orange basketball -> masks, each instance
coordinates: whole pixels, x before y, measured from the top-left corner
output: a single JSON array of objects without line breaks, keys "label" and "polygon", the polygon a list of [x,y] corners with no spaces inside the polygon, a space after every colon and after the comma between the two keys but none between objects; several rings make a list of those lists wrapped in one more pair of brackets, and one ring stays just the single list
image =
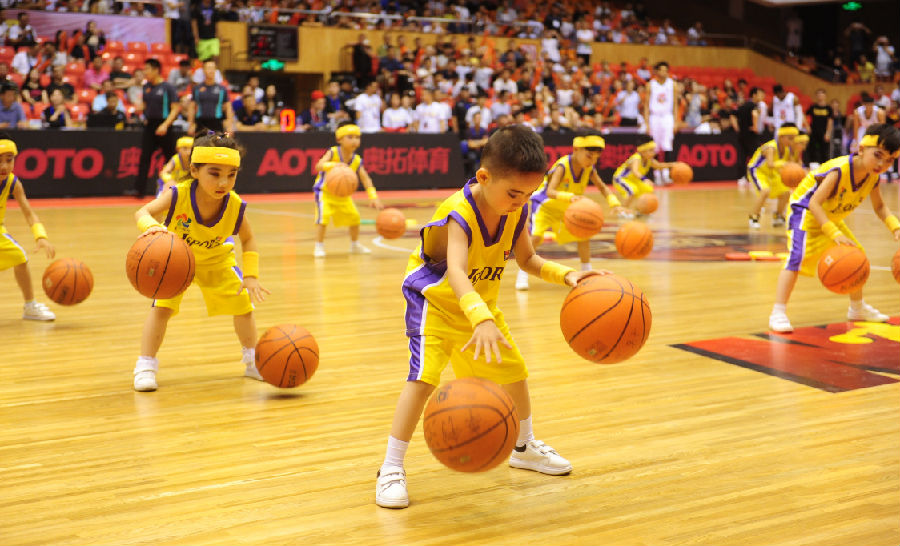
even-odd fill
[{"label": "orange basketball", "polygon": [[900,283],[900,250],[898,250],[893,257],[891,265],[891,269],[893,276],[898,283]]},{"label": "orange basketball", "polygon": [[653,250],[653,234],[650,228],[644,222],[632,221],[622,225],[617,232],[615,239],[615,245],[617,250],[624,258],[631,259],[640,259],[645,257]]},{"label": "orange basketball", "polygon": [[377,215],[375,223],[377,233],[386,239],[395,239],[404,235],[406,231],[406,220],[404,214],[399,210],[395,208],[385,208]]},{"label": "orange basketball", "polygon": [[850,245],[835,245],[827,250],[818,261],[818,276],[823,285],[830,291],[840,294],[848,294],[862,287],[868,278],[870,271],[869,262],[864,252],[857,247]]},{"label": "orange basketball", "polygon": [[189,246],[172,232],[158,231],[143,235],[133,244],[126,257],[126,273],[132,285],[144,296],[156,299],[167,299],[178,295],[185,291],[193,280],[195,269],[195,258]]},{"label": "orange basketball", "polygon": [[304,328],[290,324],[283,324],[268,329],[259,340],[256,346],[255,361],[257,369],[266,382],[281,388],[292,388],[303,384],[310,379],[317,370],[319,359],[319,348],[312,334]]},{"label": "orange basketball", "polygon": [[638,212],[646,215],[655,212],[658,208],[658,200],[655,194],[651,193],[647,193],[638,197],[635,207]]},{"label": "orange basketball", "polygon": [[450,381],[435,391],[425,407],[423,426],[426,443],[434,456],[442,463],[451,469],[464,472],[478,472],[490,470],[508,457],[515,445],[519,432],[519,418],[513,400],[500,386],[486,379],[468,377]]},{"label": "orange basketball", "polygon": [[602,228],[604,220],[603,209],[598,203],[586,197],[582,197],[571,204],[566,210],[564,216],[564,224],[566,228],[572,235],[578,239],[585,240],[600,232]]},{"label": "orange basketball", "polygon": [[670,176],[674,184],[689,184],[693,179],[693,170],[687,163],[681,162],[676,162],[670,169]]},{"label": "orange basketball", "polygon": [[779,170],[782,182],[785,186],[792,188],[796,187],[802,180],[805,176],[806,172],[800,164],[793,162],[786,162]]},{"label": "orange basketball", "polygon": [[46,269],[42,278],[42,285],[45,293],[54,302],[63,305],[75,305],[85,300],[91,293],[93,286],[93,277],[89,268],[79,260],[71,258],[64,258],[53,261]]},{"label": "orange basketball", "polygon": [[339,197],[346,197],[351,195],[356,191],[359,182],[356,174],[350,167],[345,164],[339,164],[328,170],[325,176],[325,189],[330,193]]},{"label": "orange basketball", "polygon": [[637,353],[649,336],[652,320],[649,304],[640,289],[625,278],[610,274],[589,276],[580,281],[571,291],[564,301],[560,315],[561,330],[566,340],[575,352],[584,358],[596,363],[610,364],[625,360]]}]

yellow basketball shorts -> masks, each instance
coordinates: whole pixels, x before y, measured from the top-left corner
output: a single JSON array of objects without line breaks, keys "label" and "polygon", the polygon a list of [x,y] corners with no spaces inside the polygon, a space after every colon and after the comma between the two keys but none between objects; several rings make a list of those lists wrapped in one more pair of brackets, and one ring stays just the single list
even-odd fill
[{"label": "yellow basketball shorts", "polygon": [[[244,315],[254,310],[249,294],[242,286],[242,273],[236,265],[226,265],[228,266],[197,267],[194,278],[193,283],[200,287],[207,308],[208,316],[225,315]],[[184,293],[173,298],[154,300],[153,306],[172,309],[177,315]]]},{"label": "yellow basketball shorts", "polygon": [[359,225],[361,221],[360,214],[356,206],[351,197],[337,197],[330,194],[323,190],[315,190],[314,195],[316,207],[316,212],[315,223],[318,225],[327,225],[332,222],[336,227],[351,226]]},{"label": "yellow basketball shorts", "polygon": [[621,196],[627,199],[631,198],[632,196],[637,197],[641,195],[654,192],[654,186],[648,181],[634,177],[629,176],[627,177],[615,177],[613,181],[616,189]]},{"label": "yellow basketball shorts", "polygon": [[474,358],[474,346],[468,347],[464,353],[459,350],[471,339],[472,331],[445,327],[431,327],[425,329],[426,334],[409,336],[409,368],[408,381],[421,381],[434,386],[439,385],[444,368],[450,363],[457,378],[468,377],[477,377],[487,379],[499,384],[509,384],[524,380],[528,377],[528,371],[521,353],[512,338],[502,313],[499,309],[494,309],[495,324],[513,348],[500,345],[501,362],[495,362],[496,355],[492,355],[490,364],[481,354],[476,362]]},{"label": "yellow basketball shorts", "polygon": [[0,233],[0,270],[8,269],[27,262],[27,253],[7,231]]},{"label": "yellow basketball shorts", "polygon": [[562,244],[567,242],[584,240],[576,237],[567,230],[564,223],[564,219],[565,211],[568,205],[561,208],[557,205],[550,203],[557,200],[547,199],[541,203],[532,200],[531,229],[531,235],[542,235],[547,232],[553,232],[556,238],[556,242]]},{"label": "yellow basketball shorts", "polygon": [[769,190],[769,198],[776,198],[786,193],[792,192],[792,189],[785,186],[782,182],[780,174],[768,172],[761,169],[748,168],[748,179],[755,188],[757,192],[761,192],[765,190]]},{"label": "yellow basketball shorts", "polygon": [[[803,275],[810,276],[816,276],[818,262],[824,252],[836,244],[833,240],[822,232],[818,224],[806,225],[813,216],[806,208],[793,207],[789,221],[787,246],[788,245],[789,256],[784,268],[790,271],[796,271]],[[843,221],[833,222],[845,236],[852,240],[858,247],[863,247]]]}]

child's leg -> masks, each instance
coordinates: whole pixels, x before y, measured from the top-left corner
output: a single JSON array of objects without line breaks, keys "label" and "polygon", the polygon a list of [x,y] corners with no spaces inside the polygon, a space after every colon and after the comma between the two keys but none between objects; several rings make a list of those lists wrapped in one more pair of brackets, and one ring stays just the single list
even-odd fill
[{"label": "child's leg", "polygon": [[325,257],[326,253],[325,252],[324,242],[325,234],[327,228],[327,224],[316,224],[316,231],[314,247],[314,257]]},{"label": "child's leg", "polygon": [[436,387],[421,381],[407,381],[402,391],[396,408],[391,430],[391,436],[406,443],[410,441],[429,397]]},{"label": "child's leg", "polygon": [[255,358],[255,349],[258,337],[253,313],[251,312],[241,315],[235,315],[233,318],[234,328],[242,348],[242,363],[245,364],[245,369],[244,376],[259,380],[263,380],[256,367]]},{"label": "child's leg", "polygon": [[141,342],[141,352],[134,369],[134,389],[140,392],[155,391],[158,387],[155,374],[158,370],[158,362],[156,356],[164,338],[168,322],[175,310],[164,307],[152,307],[144,326]]},{"label": "child's leg", "polygon": [[371,250],[358,242],[360,230],[360,224],[356,224],[349,227],[349,231],[351,242],[350,249],[350,253],[355,254],[367,254],[371,253]]},{"label": "child's leg", "polygon": [[580,259],[582,271],[587,271],[591,270],[591,258],[590,243],[589,239],[584,241],[577,241],[577,251]]},{"label": "child's leg", "polygon": [[869,322],[885,322],[891,317],[882,313],[872,306],[864,302],[862,288],[861,288],[849,294],[850,303],[847,318],[850,320],[857,320]]},{"label": "child's leg", "polygon": [[520,421],[520,429],[515,448],[509,460],[510,467],[532,470],[551,475],[559,475],[568,474],[572,469],[572,464],[543,442],[534,439],[529,391],[526,379],[514,383],[502,385],[504,389],[511,397],[515,403]]},{"label": "child's leg", "polygon": [[359,237],[360,227],[359,225],[354,225],[349,227],[349,232],[350,238],[352,242],[357,242]]},{"label": "child's leg", "polygon": [[776,300],[769,318],[769,328],[774,331],[779,332],[789,332],[794,331],[786,314],[786,306],[797,280],[799,273],[796,271],[782,269],[777,280],[776,295]]},{"label": "child's leg", "polygon": [[34,291],[29,268],[27,262],[14,266],[14,274],[23,296],[25,302],[30,302],[34,300]]},{"label": "child's leg", "polygon": [[765,202],[768,198],[770,191],[767,187],[760,189],[756,200],[751,210],[750,217],[758,219]]}]

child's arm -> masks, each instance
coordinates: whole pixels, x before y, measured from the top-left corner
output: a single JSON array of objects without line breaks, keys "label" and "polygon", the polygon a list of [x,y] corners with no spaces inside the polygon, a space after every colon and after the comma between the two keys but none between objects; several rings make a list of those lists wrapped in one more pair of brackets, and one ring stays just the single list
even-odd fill
[{"label": "child's arm", "polygon": [[55,247],[49,242],[47,234],[43,225],[40,221],[37,215],[31,207],[28,201],[22,183],[15,178],[16,183],[13,189],[13,195],[18,203],[27,222],[30,226],[35,239],[36,245],[35,252],[43,250],[48,258],[52,259],[55,255]]},{"label": "child's arm", "polygon": [[603,194],[610,208],[617,214],[627,213],[627,210],[622,205],[615,193],[604,183],[595,169],[591,174],[591,182],[597,187],[601,194]]},{"label": "child's arm", "polygon": [[450,220],[447,229],[447,275],[450,286],[460,301],[460,306],[473,327],[473,335],[461,349],[463,353],[469,346],[474,344],[474,357],[476,361],[480,355],[484,355],[486,362],[491,362],[491,355],[496,356],[496,362],[501,362],[500,343],[509,348],[512,347],[496,326],[493,315],[468,278],[468,238],[464,230],[455,220]]},{"label": "child's arm", "polygon": [[364,167],[360,165],[358,172],[359,177],[365,189],[370,200],[370,206],[372,206],[379,210],[383,210],[383,205],[377,196],[377,192],[371,179]]},{"label": "child's arm", "polygon": [[672,168],[675,164],[675,162],[659,162],[654,156],[650,162],[653,169]]},{"label": "child's arm", "polygon": [[167,231],[166,227],[161,224],[159,220],[170,207],[172,198],[172,191],[165,191],[157,198],[146,204],[136,211],[134,216],[139,228],[143,234],[159,231]]},{"label": "child's arm", "polygon": [[892,233],[895,241],[900,241],[900,220],[891,211],[884,201],[880,191],[880,186],[876,185],[870,194],[870,198],[874,211],[885,224]]},{"label": "child's arm", "polygon": [[557,188],[562,180],[565,170],[562,166],[559,166],[553,170],[548,181],[547,190],[546,192],[548,197],[553,199],[557,199],[568,202],[573,202],[577,200],[581,197],[570,192],[562,191],[558,191]]},{"label": "child's arm", "polygon": [[604,275],[612,273],[606,270],[588,271],[576,271],[571,268],[552,261],[546,260],[536,254],[530,237],[520,235],[514,245],[514,252],[518,266],[523,270],[532,275],[537,276],[548,282],[567,285],[573,287],[584,277],[594,274]]},{"label": "child's arm", "polygon": [[330,170],[337,162],[331,162],[332,154],[331,148],[330,150],[329,148],[317,162],[315,166],[315,171],[319,173]]},{"label": "child's arm", "polygon": [[770,146],[763,151],[763,155],[765,160],[765,165],[771,169],[780,167],[782,165],[779,165],[780,162],[775,160],[775,148]]},{"label": "child's arm", "polygon": [[164,184],[163,191],[175,184],[171,174],[175,167],[175,155],[169,159],[162,169],[160,171],[160,179],[162,179]]},{"label": "child's arm", "polygon": [[838,172],[833,171],[828,174],[815,191],[809,203],[809,210],[821,227],[821,231],[832,239],[835,243],[855,246],[855,244],[850,238],[843,234],[829,218],[822,205],[822,204],[834,190],[839,178]]},{"label": "child's arm", "polygon": [[262,302],[265,298],[265,294],[271,294],[268,290],[259,284],[259,257],[258,248],[248,220],[245,215],[240,226],[238,233],[241,242],[243,269],[243,288],[247,290],[253,302],[258,303]]}]

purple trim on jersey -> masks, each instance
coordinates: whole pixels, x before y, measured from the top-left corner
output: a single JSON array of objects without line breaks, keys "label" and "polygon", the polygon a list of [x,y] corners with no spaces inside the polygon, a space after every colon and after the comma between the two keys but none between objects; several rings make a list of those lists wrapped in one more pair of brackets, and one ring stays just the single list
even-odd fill
[{"label": "purple trim on jersey", "polygon": [[796,205],[804,209],[808,209],[812,197],[822,181],[832,172],[837,171],[839,176],[839,178],[831,195],[833,195],[839,185],[841,173],[841,167],[834,167],[823,173],[814,175],[814,179],[816,180],[816,184],[805,193],[802,198],[792,205],[792,206]]},{"label": "purple trim on jersey", "polygon": [[[0,193],[2,193],[6,185],[9,178],[9,176],[8,176],[0,182]],[[10,195],[14,186],[14,181],[13,183],[13,187],[10,188]]]},{"label": "purple trim on jersey", "polygon": [[423,335],[422,328],[424,327],[426,299],[423,293],[430,285],[440,283],[446,274],[447,266],[446,261],[433,264],[423,264],[407,276],[402,285],[402,292],[407,303],[405,318],[407,336]]},{"label": "purple trim on jersey", "polygon": [[526,203],[521,210],[520,217],[517,223],[515,228],[514,233],[511,244],[510,250],[514,249],[518,238],[526,223],[530,216],[528,210],[528,204]]},{"label": "purple trim on jersey", "polygon": [[476,204],[474,197],[471,192],[470,185],[477,182],[473,177],[463,188],[464,195],[474,212],[478,223],[485,247],[490,247],[497,243],[502,236],[506,221],[508,215],[502,215],[496,232],[492,241],[490,238],[487,227],[484,222],[481,214]]},{"label": "purple trim on jersey", "polygon": [[238,215],[232,235],[237,235],[241,226],[244,215],[247,205],[247,203],[241,203],[239,210]]},{"label": "purple trim on jersey", "polygon": [[171,189],[173,195],[172,196],[168,212],[164,224],[169,227],[177,204],[178,196],[178,191],[176,186],[172,186]]},{"label": "purple trim on jersey", "polygon": [[853,156],[857,154],[850,153],[848,157],[849,169],[849,174],[851,186],[853,191],[857,191],[865,184],[868,179],[870,174],[863,178],[863,179],[858,186],[855,182],[853,160]]},{"label": "purple trim on jersey", "polygon": [[23,253],[25,257],[27,263],[27,258],[28,254],[26,250],[20,245],[18,243],[12,236],[12,235],[7,232],[8,233],[3,233],[4,238],[5,237]]},{"label": "purple trim on jersey", "polygon": [[762,190],[761,182],[760,183],[756,174],[756,168],[750,167],[748,169],[748,177],[753,184],[757,190]]},{"label": "purple trim on jersey", "polygon": [[419,256],[424,262],[429,262],[431,258],[424,254],[425,243],[424,240],[424,233],[426,228],[445,226],[452,217],[458,223],[466,233],[468,240],[468,246],[471,246],[472,242],[472,232],[470,227],[464,219],[461,214],[456,211],[451,211],[447,217],[431,222],[423,226],[419,233],[420,235],[421,251]]},{"label": "purple trim on jersey", "polygon": [[613,183],[623,189],[629,196],[633,195],[633,191],[626,183],[622,181],[621,177],[615,177]]},{"label": "purple trim on jersey", "polygon": [[232,269],[237,275],[240,280],[243,281],[243,274],[241,269],[236,265],[231,267],[233,268]]},{"label": "purple trim on jersey", "polygon": [[204,222],[197,206],[196,197],[196,192],[199,185],[198,181],[196,180],[191,184],[190,195],[191,207],[197,221],[197,222],[206,227],[215,227],[222,218],[227,208],[230,197],[230,193],[225,195],[220,210],[218,214],[211,223]]}]

